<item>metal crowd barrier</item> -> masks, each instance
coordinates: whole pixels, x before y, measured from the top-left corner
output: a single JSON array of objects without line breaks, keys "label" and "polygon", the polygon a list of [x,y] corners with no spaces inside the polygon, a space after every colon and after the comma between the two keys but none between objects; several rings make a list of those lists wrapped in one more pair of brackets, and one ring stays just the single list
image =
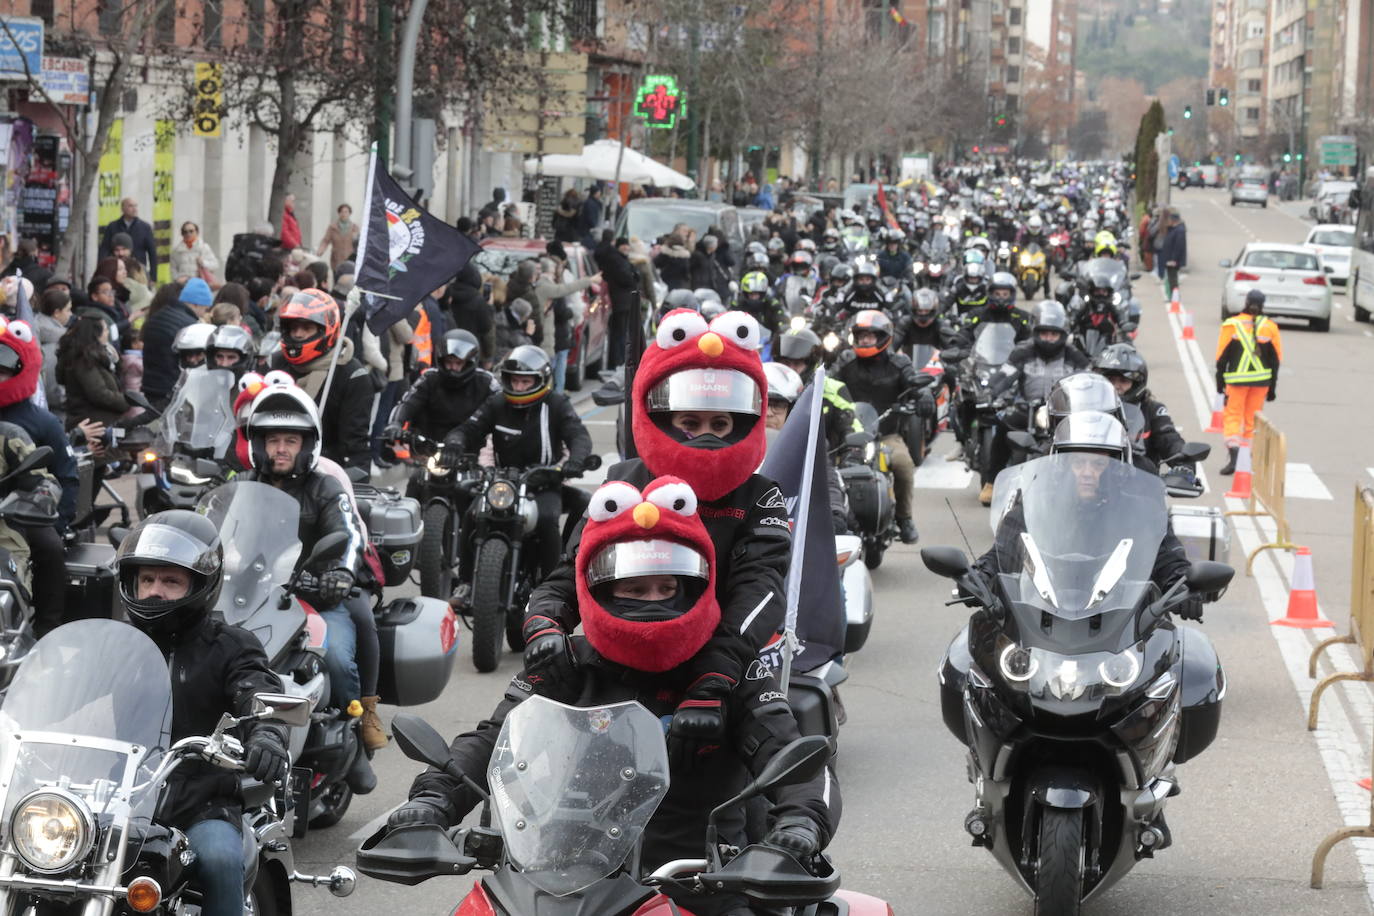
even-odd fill
[{"label": "metal crowd barrier", "polygon": [[1271,549],[1292,550],[1297,546],[1292,542],[1290,528],[1286,515],[1284,495],[1286,483],[1286,436],[1270,423],[1262,412],[1256,415],[1254,435],[1251,448],[1252,466],[1252,486],[1245,510],[1227,511],[1227,516],[1270,516],[1275,522],[1275,540],[1271,543],[1262,544],[1249,554],[1246,565],[1246,575],[1253,575],[1253,563],[1260,552]]}]

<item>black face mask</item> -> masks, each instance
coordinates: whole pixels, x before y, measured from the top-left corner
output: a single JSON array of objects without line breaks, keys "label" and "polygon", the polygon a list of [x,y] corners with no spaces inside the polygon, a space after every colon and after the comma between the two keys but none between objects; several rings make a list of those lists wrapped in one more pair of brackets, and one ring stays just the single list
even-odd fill
[{"label": "black face mask", "polygon": [[691,609],[704,589],[704,582],[699,584],[684,582],[683,577],[678,577],[678,587],[676,593],[670,598],[658,600],[647,600],[613,596],[611,582],[599,588],[598,600],[607,611],[614,616],[635,622],[661,622],[675,619]]}]

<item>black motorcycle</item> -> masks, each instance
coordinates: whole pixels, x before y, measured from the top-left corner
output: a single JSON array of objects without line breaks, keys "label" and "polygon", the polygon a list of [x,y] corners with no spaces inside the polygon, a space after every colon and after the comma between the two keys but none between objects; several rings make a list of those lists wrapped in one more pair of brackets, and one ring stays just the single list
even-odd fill
[{"label": "black motorcycle", "polygon": [[991,323],[981,327],[971,352],[947,348],[940,355],[947,363],[958,362],[957,415],[970,418],[968,428],[961,430],[965,463],[974,473],[982,473],[988,468],[996,435],[999,427],[998,410],[999,387],[995,384],[998,371],[1008,358],[1015,345],[1015,332],[1011,324]]},{"label": "black motorcycle", "polygon": [[[523,611],[540,576],[537,552],[530,549],[529,539],[534,535],[538,514],[535,497],[543,491],[560,487],[568,476],[560,467],[537,466],[528,468],[475,467],[462,470],[458,485],[467,493],[468,506],[463,518],[458,553],[460,580],[454,599],[457,606],[470,616],[473,635],[473,663],[479,672],[494,671],[500,659],[502,637],[514,652],[523,649]],[[600,467],[599,455],[587,458],[586,470]]]},{"label": "black motorcycle", "polygon": [[253,719],[300,726],[309,716],[308,702],[286,695],[259,695],[253,713],[241,719],[225,714],[212,735],[188,737],[171,744],[172,694],[168,666],[153,641],[134,627],[110,620],[83,620],[64,625],[41,639],[18,672],[4,704],[3,805],[11,824],[3,839],[4,866],[0,870],[0,912],[10,915],[80,912],[89,916],[136,912],[180,913],[202,901],[190,879],[194,857],[183,832],[155,820],[170,776],[184,761],[200,761],[240,775],[246,860],[244,895],[248,913],[291,913],[291,882],[328,886],[336,896],[348,896],[356,886],[352,871],[341,866],[325,877],[297,873],[289,839],[293,812],[285,790],[243,776],[243,749],[235,734],[238,726]]},{"label": "black motorcycle", "polygon": [[399,441],[409,449],[406,461],[413,467],[408,492],[420,502],[423,533],[416,552],[415,565],[418,570],[421,595],[447,601],[453,594],[456,584],[462,509],[467,501],[460,474],[455,473],[454,462],[446,460],[444,443],[407,430]]},{"label": "black motorcycle", "polygon": [[1169,615],[1193,593],[1212,601],[1228,585],[1234,570],[1220,563],[1196,562],[1188,575],[1163,594],[1150,578],[1167,523],[1164,484],[1159,477],[1099,455],[1069,453],[1040,459],[1019,467],[1019,485],[1002,517],[996,570],[980,570],[955,548],[926,548],[921,557],[932,572],[957,581],[959,602],[978,608],[950,646],[938,672],[945,725],[968,747],[968,774],[975,787],[975,805],[963,824],[976,845],[988,848],[1002,866],[1034,896],[1037,914],[1073,914],[1124,876],[1138,860],[1152,856],[1172,843],[1164,815],[1166,799],[1179,791],[1176,766],[1202,753],[1216,735],[1227,682],[1214,649],[1202,630],[1174,622]]}]

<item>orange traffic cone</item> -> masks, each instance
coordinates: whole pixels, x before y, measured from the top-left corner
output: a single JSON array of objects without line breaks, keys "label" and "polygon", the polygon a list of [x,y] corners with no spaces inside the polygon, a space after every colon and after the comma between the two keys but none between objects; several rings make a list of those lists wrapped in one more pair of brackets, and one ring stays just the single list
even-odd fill
[{"label": "orange traffic cone", "polygon": [[1251,450],[1247,444],[1240,447],[1233,479],[1232,489],[1224,495],[1229,498],[1250,499],[1252,489],[1252,467]]},{"label": "orange traffic cone", "polygon": [[1171,314],[1178,314],[1182,311],[1181,306],[1180,289],[1176,286],[1172,292],[1168,312]]},{"label": "orange traffic cone", "polygon": [[1181,339],[1186,340],[1195,340],[1195,334],[1192,313],[1186,310],[1182,312],[1182,332]]},{"label": "orange traffic cone", "polygon": [[1210,422],[1205,432],[1210,433],[1222,433],[1224,425],[1223,413],[1225,405],[1225,395],[1221,393],[1217,393],[1214,398],[1212,412]]},{"label": "orange traffic cone", "polygon": [[1300,545],[1296,550],[1295,563],[1290,583],[1290,593],[1286,616],[1270,623],[1277,625],[1301,628],[1314,628],[1333,627],[1331,621],[1322,618],[1318,610],[1310,548]]}]

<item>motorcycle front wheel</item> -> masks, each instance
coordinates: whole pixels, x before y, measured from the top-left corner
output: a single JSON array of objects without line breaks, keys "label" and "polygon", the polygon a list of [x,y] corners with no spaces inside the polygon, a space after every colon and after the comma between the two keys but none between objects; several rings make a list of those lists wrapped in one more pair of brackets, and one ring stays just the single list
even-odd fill
[{"label": "motorcycle front wheel", "polygon": [[419,570],[421,594],[426,597],[447,601],[453,593],[455,543],[457,534],[452,511],[443,502],[434,502],[425,509],[423,515],[423,534],[416,559]]},{"label": "motorcycle front wheel", "polygon": [[1080,810],[1069,810],[1045,807],[1041,811],[1039,853],[1035,878],[1035,916],[1077,916],[1080,912],[1085,857],[1084,838],[1084,813]]},{"label": "motorcycle front wheel", "polygon": [[503,600],[505,584],[507,580],[509,548],[505,541],[494,537],[480,544],[473,568],[472,608],[473,662],[479,672],[489,672],[496,669],[502,652],[506,613]]},{"label": "motorcycle front wheel", "polygon": [[261,868],[252,887],[244,910],[245,916],[276,916],[283,912],[279,904],[276,890],[271,872],[265,868]]}]

